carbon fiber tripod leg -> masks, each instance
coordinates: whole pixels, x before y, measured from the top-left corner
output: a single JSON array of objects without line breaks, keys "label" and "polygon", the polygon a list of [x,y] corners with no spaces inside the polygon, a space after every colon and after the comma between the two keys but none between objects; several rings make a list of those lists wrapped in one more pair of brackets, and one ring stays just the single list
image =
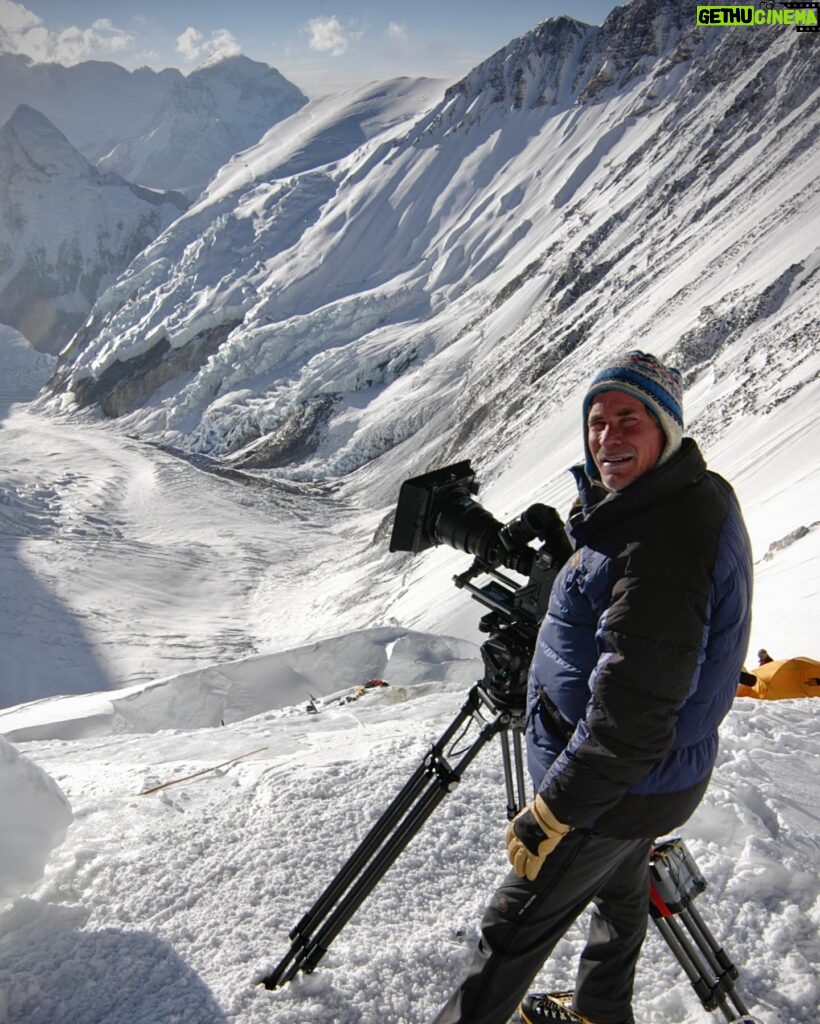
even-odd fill
[{"label": "carbon fiber tripod leg", "polygon": [[[512,800],[512,767],[509,754],[508,731],[512,731],[520,805],[524,803],[520,732],[523,726],[519,716],[507,708],[499,707],[481,686],[475,685],[457,716],[431,748],[410,778],[318,899],[290,933],[291,948],[272,973],[261,981],[267,989],[274,989],[292,980],[299,971],[310,973],[322,958],[331,943],[446,795],[457,786],[464,771],[493,736],[502,733],[505,776],[507,782],[508,808]],[[447,749],[472,719],[479,723],[480,730],[477,736],[457,757],[452,766],[447,759]],[[489,712],[491,718],[485,718],[481,712]]]},{"label": "carbon fiber tripod leg", "polygon": [[673,917],[654,919],[654,923],[686,974],[695,992],[705,1008],[709,1010],[720,1009],[729,1022],[737,1015],[729,1007],[726,996],[713,972],[698,950],[689,940],[683,928]]},{"label": "carbon fiber tripod leg", "polygon": [[[526,802],[525,795],[526,788],[524,774],[524,763],[522,747],[522,728],[502,728],[500,735],[502,750],[502,761],[504,770],[507,806],[506,811],[508,820],[512,820]],[[510,748],[510,734],[512,734],[512,755]]]},{"label": "carbon fiber tripod leg", "polygon": [[734,1019],[734,1013],[747,1016],[749,1012],[736,989],[734,982],[739,976],[738,970],[725,951],[719,944],[694,906],[690,904],[688,908],[680,912],[680,917],[689,933],[706,960],[716,980],[717,985],[734,1008],[734,1012],[728,1019]]}]

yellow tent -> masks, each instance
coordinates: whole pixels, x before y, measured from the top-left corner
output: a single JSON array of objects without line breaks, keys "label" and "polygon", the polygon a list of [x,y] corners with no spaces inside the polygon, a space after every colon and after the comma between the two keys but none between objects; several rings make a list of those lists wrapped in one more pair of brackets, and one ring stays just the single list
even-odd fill
[{"label": "yellow tent", "polygon": [[770,662],[751,670],[757,681],[754,685],[738,685],[737,695],[759,699],[774,700],[815,696],[820,696],[820,661],[802,657]]}]

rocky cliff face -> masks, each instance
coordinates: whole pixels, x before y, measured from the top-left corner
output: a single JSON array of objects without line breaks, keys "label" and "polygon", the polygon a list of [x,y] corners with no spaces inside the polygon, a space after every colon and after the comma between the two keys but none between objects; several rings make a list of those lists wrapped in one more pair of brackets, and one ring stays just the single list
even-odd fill
[{"label": "rocky cliff face", "polygon": [[41,113],[22,105],[0,130],[0,179],[5,183],[0,195],[0,321],[15,327],[41,351],[58,352],[87,317],[100,288],[110,284],[142,249],[187,208],[187,201],[179,194],[152,191],[131,185],[116,174],[103,174],[93,167]]},{"label": "rocky cliff face", "polygon": [[682,58],[687,51],[677,46],[683,37],[692,38],[695,22],[696,3],[692,0],[638,0],[615,9],[601,26],[591,26],[566,16],[549,19],[492,56],[447,91],[442,108],[434,117],[451,127],[461,116],[469,124],[475,122],[477,113],[493,103],[512,107],[567,106],[592,100],[603,88],[626,88],[632,79],[643,77],[662,61],[668,64]]}]

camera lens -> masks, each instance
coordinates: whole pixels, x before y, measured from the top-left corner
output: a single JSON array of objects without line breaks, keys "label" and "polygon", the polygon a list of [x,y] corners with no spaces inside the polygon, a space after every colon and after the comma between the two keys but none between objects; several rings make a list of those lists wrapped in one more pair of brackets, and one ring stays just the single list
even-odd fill
[{"label": "camera lens", "polygon": [[453,490],[442,503],[434,525],[435,536],[438,543],[444,543],[489,562],[494,561],[494,554],[499,545],[498,535],[502,525],[490,513],[474,500],[466,489],[459,488]]}]

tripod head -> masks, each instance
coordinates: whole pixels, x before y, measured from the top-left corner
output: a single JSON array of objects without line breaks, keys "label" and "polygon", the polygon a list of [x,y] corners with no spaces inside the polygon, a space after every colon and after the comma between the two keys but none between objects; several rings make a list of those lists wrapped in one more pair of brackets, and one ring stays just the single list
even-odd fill
[{"label": "tripod head", "polygon": [[[504,525],[471,497],[480,489],[469,461],[463,461],[405,481],[401,487],[389,550],[418,552],[442,543],[475,556],[471,567],[453,578],[456,586],[467,590],[473,598],[490,610],[480,621],[480,629],[490,635],[481,649],[485,667],[484,683],[499,704],[518,711],[524,707],[528,671],[540,624],[546,612],[553,581],[572,550],[556,509],[536,503],[515,519]],[[503,567],[529,578],[520,585],[499,570]],[[533,540],[542,542],[538,549],[531,546]],[[482,585],[474,581],[488,577]]]}]

